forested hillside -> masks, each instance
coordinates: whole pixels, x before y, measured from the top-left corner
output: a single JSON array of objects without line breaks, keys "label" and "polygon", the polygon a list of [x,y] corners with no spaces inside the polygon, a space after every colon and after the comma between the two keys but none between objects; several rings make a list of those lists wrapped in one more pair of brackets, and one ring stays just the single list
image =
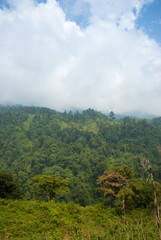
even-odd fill
[{"label": "forested hillside", "polygon": [[143,155],[148,158],[152,166],[155,179],[160,182],[161,176],[161,118],[157,118],[152,120],[140,120],[127,117],[117,120],[112,112],[107,116],[99,112],[89,109],[80,113],[78,112],[73,113],[69,112],[60,113],[46,108],[26,107],[8,107],[0,106],[0,171],[13,174],[15,178],[23,188],[25,198],[30,199],[34,197],[32,191],[29,187],[29,180],[36,175],[50,175],[54,174],[65,178],[69,183],[70,190],[68,194],[60,197],[57,200],[73,201],[83,206],[89,205],[100,201],[102,195],[98,190],[97,179],[102,175],[104,171],[113,167],[125,164],[134,169],[137,177],[143,177],[144,171],[140,163],[140,159]]}]

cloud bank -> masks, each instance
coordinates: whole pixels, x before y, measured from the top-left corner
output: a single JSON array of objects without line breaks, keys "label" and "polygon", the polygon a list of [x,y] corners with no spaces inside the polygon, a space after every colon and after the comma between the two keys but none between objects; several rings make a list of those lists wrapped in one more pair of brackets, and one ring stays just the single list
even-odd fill
[{"label": "cloud bank", "polygon": [[88,25],[83,28],[73,21],[69,21],[59,2],[55,0],[49,0],[45,3],[37,3],[32,0],[13,0],[9,2],[11,8],[4,8],[0,10],[0,103],[6,103],[43,106],[49,107],[61,111],[72,108],[81,108],[85,109],[89,107],[99,110],[104,111],[111,109],[118,112],[131,111],[140,111],[157,114],[161,114],[160,106],[161,100],[161,48],[155,40],[151,39],[140,30],[135,28],[135,22],[144,4],[152,2],[151,0],[102,0],[101,2],[97,0],[83,0],[77,5],[75,0],[75,8],[72,9],[73,15],[77,15],[78,10],[88,5],[90,14],[88,16]]}]

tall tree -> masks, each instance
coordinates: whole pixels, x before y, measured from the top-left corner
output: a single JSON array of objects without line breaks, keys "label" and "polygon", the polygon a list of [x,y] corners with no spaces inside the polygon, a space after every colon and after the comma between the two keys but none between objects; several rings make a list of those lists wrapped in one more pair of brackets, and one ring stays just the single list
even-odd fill
[{"label": "tall tree", "polygon": [[109,199],[113,199],[111,198],[116,197],[120,190],[125,186],[126,182],[126,178],[118,172],[117,173],[114,169],[110,169],[110,170],[105,171],[102,176],[99,177],[97,181],[97,184],[100,184],[101,186],[100,190],[103,192],[105,198]]},{"label": "tall tree", "polygon": [[114,198],[118,197],[122,199],[122,205],[124,212],[124,218],[126,229],[127,239],[129,239],[128,228],[128,223],[126,217],[126,200],[128,197],[129,196],[134,195],[134,193],[132,189],[128,183],[128,180],[133,178],[134,177],[134,173],[132,169],[131,169],[125,165],[117,167],[116,167],[112,169],[105,171],[103,175],[98,179],[97,183],[102,185],[101,190],[104,194],[104,197],[110,198]]},{"label": "tall tree", "polygon": [[122,166],[116,167],[111,169],[104,172],[103,175],[98,178],[97,183],[98,184],[102,185],[101,186],[100,190],[104,193],[104,197],[108,199],[117,198],[121,198],[122,200],[122,206],[125,212],[126,208],[126,200],[134,195],[136,195],[135,194],[131,186],[131,180],[134,179],[134,170],[125,165]]}]

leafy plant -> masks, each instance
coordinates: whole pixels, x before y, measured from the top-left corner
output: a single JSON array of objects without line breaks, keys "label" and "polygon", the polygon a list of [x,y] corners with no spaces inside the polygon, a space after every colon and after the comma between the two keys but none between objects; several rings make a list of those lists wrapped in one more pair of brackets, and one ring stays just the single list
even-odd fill
[{"label": "leafy plant", "polygon": [[40,176],[36,176],[31,179],[30,183],[32,186],[32,187],[37,189],[45,193],[49,201],[53,200],[56,194],[60,193],[64,193],[68,191],[70,189],[67,186],[67,181],[64,179],[55,175],[49,176],[51,175],[38,175]]}]

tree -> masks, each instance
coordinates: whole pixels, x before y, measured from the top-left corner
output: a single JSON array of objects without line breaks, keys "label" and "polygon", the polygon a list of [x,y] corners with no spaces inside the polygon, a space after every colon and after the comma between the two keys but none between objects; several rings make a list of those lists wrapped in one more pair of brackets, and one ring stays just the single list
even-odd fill
[{"label": "tree", "polygon": [[0,172],[0,198],[15,199],[21,198],[22,194],[22,191],[18,184],[17,184],[13,178],[13,176],[11,174]]},{"label": "tree", "polygon": [[109,114],[109,118],[112,120],[116,119],[115,118],[114,112],[112,110]]},{"label": "tree", "polygon": [[[152,203],[153,199],[153,190],[151,184],[148,183],[141,179],[137,178],[134,177],[134,171],[130,168],[125,165],[117,167],[116,167],[109,170],[105,171],[103,175],[98,179],[97,184],[101,184],[100,190],[104,193],[104,197],[111,200],[118,199],[122,200],[122,206],[124,210],[131,209],[137,207],[146,207]],[[159,185],[160,186],[158,182],[157,185]]]},{"label": "tree", "polygon": [[105,171],[102,176],[99,177],[97,181],[97,184],[101,184],[101,188],[100,189],[103,193],[105,198],[110,199],[116,197],[120,190],[124,187],[126,182],[126,178],[118,172],[117,173],[114,169],[110,169],[110,170]]},{"label": "tree", "polygon": [[61,193],[67,192],[69,190],[67,186],[67,181],[64,179],[55,175],[49,176],[51,175],[39,175],[34,177],[33,177],[30,182],[30,183],[34,188],[38,189],[43,192],[45,192],[46,195],[48,199],[48,201],[52,201],[56,194]]},{"label": "tree", "polygon": [[134,170],[125,165],[122,166],[116,167],[111,169],[104,172],[103,175],[98,178],[97,184],[101,184],[102,185],[100,189],[104,194],[104,197],[108,199],[114,199],[118,198],[122,199],[122,206],[125,212],[126,210],[126,206],[127,200],[131,199],[134,195],[135,197],[134,184]]},{"label": "tree", "polygon": [[133,196],[134,194],[133,190],[132,189],[128,183],[128,180],[134,177],[134,173],[132,169],[125,165],[122,166],[116,167],[112,169],[105,171],[103,175],[100,177],[99,178],[97,182],[98,184],[102,184],[101,191],[105,192],[104,193],[104,197],[115,198],[121,198],[122,200],[122,205],[124,212],[124,218],[126,229],[127,239],[129,239],[128,230],[127,232],[128,224],[126,217],[126,201],[128,197],[129,196]]}]

